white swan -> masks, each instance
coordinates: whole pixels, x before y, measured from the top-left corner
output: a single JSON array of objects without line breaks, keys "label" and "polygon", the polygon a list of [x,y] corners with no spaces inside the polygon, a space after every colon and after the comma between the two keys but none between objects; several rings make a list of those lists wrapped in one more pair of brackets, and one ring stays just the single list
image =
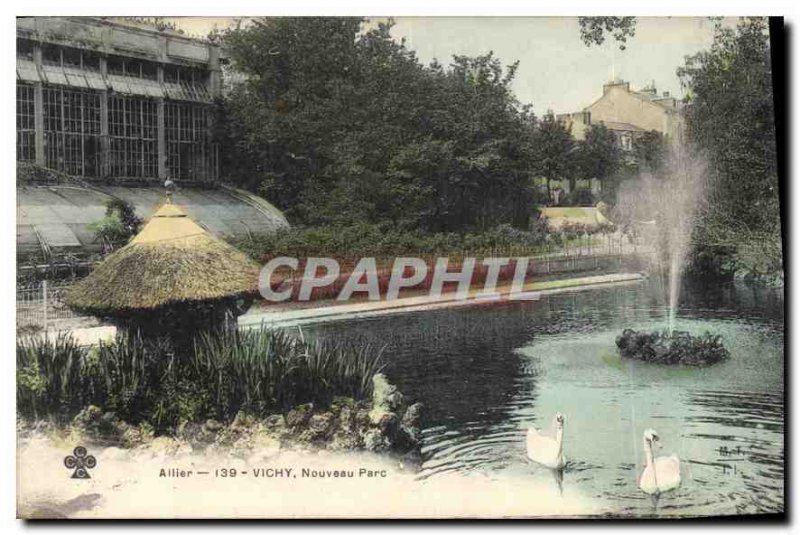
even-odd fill
[{"label": "white swan", "polygon": [[659,435],[652,429],[648,429],[644,431],[643,440],[646,464],[639,481],[640,488],[646,493],[652,495],[656,495],[673,489],[679,486],[681,481],[680,472],[680,461],[677,455],[665,456],[659,457],[654,459],[653,448],[653,444],[659,442]]},{"label": "white swan", "polygon": [[526,438],[527,456],[533,461],[552,469],[559,469],[564,467],[565,461],[563,453],[563,434],[565,417],[560,413],[555,414],[550,430],[545,434],[532,427],[528,429]]}]

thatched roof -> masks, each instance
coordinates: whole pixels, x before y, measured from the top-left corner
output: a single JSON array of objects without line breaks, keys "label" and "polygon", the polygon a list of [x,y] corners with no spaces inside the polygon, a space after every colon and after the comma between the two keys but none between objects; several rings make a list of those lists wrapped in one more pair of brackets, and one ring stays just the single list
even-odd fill
[{"label": "thatched roof", "polygon": [[65,295],[65,302],[73,309],[100,315],[112,315],[129,312],[155,309],[164,306],[190,302],[209,301],[256,292],[259,266],[242,252],[207,232],[186,215],[176,204],[164,204],[153,216],[129,244],[109,255],[85,278],[73,285]]}]

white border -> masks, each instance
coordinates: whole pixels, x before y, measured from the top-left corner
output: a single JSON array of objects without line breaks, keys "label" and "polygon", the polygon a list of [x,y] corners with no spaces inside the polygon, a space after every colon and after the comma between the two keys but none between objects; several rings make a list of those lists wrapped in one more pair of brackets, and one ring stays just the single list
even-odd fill
[{"label": "white border", "polygon": [[[765,0],[729,0],[715,4],[693,0],[634,2],[618,0],[573,0],[553,2],[498,0],[478,2],[469,0],[449,3],[426,0],[362,0],[270,2],[266,0],[227,0],[223,2],[203,0],[187,3],[141,0],[124,4],[97,0],[61,2],[4,2],[2,6],[2,72],[9,78],[0,87],[3,118],[2,140],[3,172],[0,212],[0,248],[7,258],[0,266],[2,273],[2,339],[6,345],[3,374],[2,448],[0,480],[4,482],[0,509],[5,528],[15,532],[27,526],[15,519],[15,400],[13,342],[15,335],[13,324],[15,301],[13,292],[14,265],[10,253],[15,250],[15,144],[15,95],[12,81],[15,59],[15,15],[96,15],[225,16],[274,15],[457,16],[548,16],[601,15],[699,16],[722,15],[784,15],[790,30],[796,29],[795,24],[800,17],[797,1]],[[381,524],[378,528],[422,533],[449,530],[492,531],[502,528],[528,531],[568,533],[581,528],[617,529],[654,527],[638,523],[627,526],[590,523],[576,524],[458,524],[445,525]],[[275,531],[357,530],[376,529],[374,524],[248,526]],[[737,523],[717,525],[675,523],[658,526],[696,533],[710,529],[764,530],[762,525]],[[113,527],[107,524],[93,526],[84,523],[71,525],[58,524],[36,525],[37,530],[50,530],[58,527],[81,530]],[[146,529],[154,533],[165,532],[172,524],[126,525],[126,529]],[[796,72],[799,66],[796,52],[797,34],[792,30],[790,57],[791,71]],[[184,525],[181,529],[229,529],[231,524]],[[791,419],[790,428],[797,444],[797,419],[793,405],[786,410]],[[797,515],[797,490],[786,488],[793,502],[786,509]],[[788,236],[800,236],[800,218],[794,216]],[[790,207],[799,206],[800,188],[791,188]],[[800,154],[800,138],[794,133],[789,154]],[[800,332],[800,316],[795,314],[787,331]],[[786,454],[792,468],[799,462],[794,447]],[[793,102],[789,130],[797,123],[798,106]],[[795,362],[789,382],[796,386],[800,365]],[[789,299],[796,303],[797,284],[794,280]],[[796,480],[797,469],[786,475],[793,484]],[[793,89],[790,99],[798,92],[792,79],[788,87]],[[795,360],[788,352],[786,359]]]}]

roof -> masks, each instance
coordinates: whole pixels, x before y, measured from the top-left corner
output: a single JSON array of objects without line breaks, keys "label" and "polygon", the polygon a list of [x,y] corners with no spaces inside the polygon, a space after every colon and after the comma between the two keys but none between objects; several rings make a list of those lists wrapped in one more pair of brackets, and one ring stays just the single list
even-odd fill
[{"label": "roof", "polygon": [[545,207],[540,210],[540,217],[545,219],[549,227],[554,230],[558,230],[565,225],[574,225],[579,224],[591,228],[597,228],[599,225],[610,222],[600,212],[596,207]]},{"label": "roof", "polygon": [[[146,219],[152,216],[165,197],[162,187],[95,186],[76,183],[72,184],[34,185],[22,184],[17,185],[17,261],[22,264],[48,264],[66,255],[82,260],[100,252],[101,247],[91,227],[105,217],[106,203],[114,197],[133,203],[137,215]],[[281,212],[264,200],[241,190],[223,186],[216,189],[182,188],[173,194],[173,201],[182,207],[186,214],[202,228],[219,237],[246,236],[252,233],[272,232],[289,225]]]},{"label": "roof", "polygon": [[164,204],[150,219],[139,233],[130,243],[106,257],[89,275],[71,286],[64,296],[65,303],[76,310],[99,315],[123,315],[134,311],[153,310],[172,305],[193,302],[204,302],[253,293],[257,290],[259,265],[237,249],[206,231],[196,223],[176,204]]},{"label": "roof", "polygon": [[610,130],[628,131],[637,132],[645,132],[646,130],[634,125],[630,123],[619,122],[609,121],[598,121],[603,124]]}]

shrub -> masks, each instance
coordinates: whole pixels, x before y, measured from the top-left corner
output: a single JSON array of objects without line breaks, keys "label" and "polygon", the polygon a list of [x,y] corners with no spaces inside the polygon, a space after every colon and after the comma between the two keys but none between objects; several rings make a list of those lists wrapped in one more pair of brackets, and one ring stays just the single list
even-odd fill
[{"label": "shrub", "polygon": [[617,337],[616,344],[622,357],[656,363],[673,365],[678,364],[697,366],[707,366],[727,359],[729,354],[722,344],[720,335],[712,335],[707,332],[700,336],[696,336],[684,331],[668,331],[658,332],[636,331],[626,328],[621,335]]},{"label": "shrub", "polygon": [[498,249],[513,247],[533,249],[547,242],[547,231],[543,225],[537,225],[529,230],[523,230],[504,224],[487,231],[472,233],[426,233],[415,230],[405,230],[383,225],[359,224],[350,226],[316,227],[295,227],[274,233],[255,234],[248,237],[231,238],[232,244],[258,261],[262,261],[281,256],[301,258],[325,256],[342,257],[387,257],[409,255],[443,255],[467,253],[477,256]]},{"label": "shrub", "polygon": [[79,182],[76,179],[62,172],[39,165],[34,163],[17,161],[17,184],[43,183],[48,184],[61,184]]},{"label": "shrub", "polygon": [[223,330],[202,335],[195,340],[194,351],[182,354],[166,339],[143,340],[140,336],[121,333],[112,342],[103,342],[93,349],[78,346],[71,334],[60,333],[54,340],[41,337],[20,340],[17,344],[17,404],[20,415],[37,418],[49,415],[64,423],[89,405],[95,405],[131,424],[146,423],[161,433],[173,429],[182,422],[213,418],[229,422],[240,410],[263,416],[309,402],[326,407],[337,395],[363,399],[371,394],[371,377],[382,369],[381,352],[363,343],[311,342],[283,331],[262,330]]},{"label": "shrub", "polygon": [[94,231],[95,238],[103,244],[105,249],[112,250],[117,247],[125,245],[130,239],[138,233],[143,222],[142,218],[138,217],[135,212],[135,207],[130,203],[121,199],[113,198],[106,203],[106,212],[103,219],[89,226],[90,230]]},{"label": "shrub", "polygon": [[582,206],[587,207],[592,206],[597,202],[591,189],[585,188],[577,188],[563,199],[562,204],[566,206]]}]

